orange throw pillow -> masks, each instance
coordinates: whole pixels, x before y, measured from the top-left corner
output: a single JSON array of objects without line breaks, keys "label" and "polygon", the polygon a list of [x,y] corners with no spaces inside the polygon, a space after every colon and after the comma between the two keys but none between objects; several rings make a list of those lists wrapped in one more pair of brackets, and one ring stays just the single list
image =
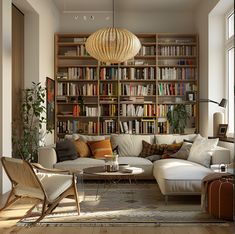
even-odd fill
[{"label": "orange throw pillow", "polygon": [[89,148],[89,147],[86,142],[83,141],[78,139],[79,140],[74,141],[75,146],[78,154],[80,157],[89,157],[91,156],[91,152]]},{"label": "orange throw pillow", "polygon": [[87,142],[91,150],[92,154],[95,158],[104,158],[105,155],[111,155],[112,153],[112,149],[111,144],[109,139],[105,140],[99,141],[93,141]]}]

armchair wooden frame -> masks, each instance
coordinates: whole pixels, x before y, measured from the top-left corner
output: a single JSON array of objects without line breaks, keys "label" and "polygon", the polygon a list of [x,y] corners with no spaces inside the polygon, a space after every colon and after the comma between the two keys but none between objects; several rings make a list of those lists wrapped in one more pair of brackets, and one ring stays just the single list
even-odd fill
[{"label": "armchair wooden frame", "polygon": [[[45,173],[53,173],[53,174],[57,173],[61,174],[62,173],[69,173],[69,171],[54,169],[48,169],[44,168],[39,164],[30,164],[29,162],[19,159],[10,158],[6,157],[2,157],[1,160],[3,167],[11,182],[12,186],[11,191],[3,208],[0,209],[0,211],[5,209],[21,198],[24,197],[36,198],[37,202],[43,204],[41,214],[39,218],[31,225],[33,225],[37,223],[54,210],[62,199],[67,197],[75,199],[76,203],[76,207],[78,215],[80,214],[79,198],[76,183],[76,177],[74,173],[72,176],[72,185],[63,192],[56,198],[53,201],[49,200],[48,196],[40,180],[36,174],[35,170]],[[31,196],[18,196],[15,192],[16,186],[20,184],[27,187],[36,189],[43,193],[43,199]],[[27,212],[26,217],[30,212],[32,209]]]}]

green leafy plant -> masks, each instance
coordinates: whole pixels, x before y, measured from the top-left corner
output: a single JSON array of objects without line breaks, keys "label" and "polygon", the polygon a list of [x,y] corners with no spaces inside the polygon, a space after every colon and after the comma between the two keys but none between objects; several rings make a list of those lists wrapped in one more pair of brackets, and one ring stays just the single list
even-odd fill
[{"label": "green leafy plant", "polygon": [[[21,135],[13,133],[13,146],[15,150],[15,156],[31,162],[37,162],[37,152],[39,145],[40,140],[44,137],[41,133],[42,131],[43,125],[46,121],[45,115],[46,109],[44,105],[45,101],[46,93],[46,89],[42,87],[40,83],[36,83],[32,82],[32,87],[23,90],[22,93],[21,111],[21,115],[17,123],[21,125]],[[46,133],[51,132],[50,128]]]},{"label": "green leafy plant", "polygon": [[172,106],[172,108],[168,111],[167,116],[167,118],[173,130],[173,133],[184,133],[184,129],[186,125],[187,118],[189,118],[189,115],[187,111],[186,110],[185,105],[181,104],[177,104],[179,105]]}]

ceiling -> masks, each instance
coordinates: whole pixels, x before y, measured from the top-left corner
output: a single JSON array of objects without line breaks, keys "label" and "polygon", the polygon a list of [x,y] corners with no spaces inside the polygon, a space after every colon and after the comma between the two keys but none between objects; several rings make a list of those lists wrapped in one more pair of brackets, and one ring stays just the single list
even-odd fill
[{"label": "ceiling", "polygon": [[[200,2],[205,0],[115,0],[115,10],[124,11],[135,11],[139,12],[154,11],[192,11]],[[60,12],[72,12],[76,11],[81,12],[99,12],[112,11],[112,0],[53,0]]]}]

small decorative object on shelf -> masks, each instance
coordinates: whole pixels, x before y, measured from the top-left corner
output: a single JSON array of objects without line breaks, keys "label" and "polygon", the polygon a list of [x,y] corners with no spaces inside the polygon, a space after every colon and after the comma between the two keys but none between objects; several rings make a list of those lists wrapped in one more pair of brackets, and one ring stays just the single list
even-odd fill
[{"label": "small decorative object on shelf", "polygon": [[228,124],[219,124],[218,132],[217,136],[219,137],[226,138],[227,128],[228,128]]},{"label": "small decorative object on shelf", "polygon": [[118,64],[99,62],[88,54],[85,48],[85,43],[90,34],[55,34],[55,123],[56,128],[55,135],[56,138],[64,138],[65,134],[69,134],[78,133],[96,135],[116,133],[143,134],[166,134],[172,132],[169,124],[170,120],[167,114],[174,109],[177,109],[179,105],[183,105],[188,115],[186,119],[181,116],[180,127],[174,128],[174,132],[186,132],[185,129],[190,129],[191,132],[198,132],[199,123],[198,112],[198,36],[194,34],[136,34],[142,46],[138,54],[133,58]]}]

